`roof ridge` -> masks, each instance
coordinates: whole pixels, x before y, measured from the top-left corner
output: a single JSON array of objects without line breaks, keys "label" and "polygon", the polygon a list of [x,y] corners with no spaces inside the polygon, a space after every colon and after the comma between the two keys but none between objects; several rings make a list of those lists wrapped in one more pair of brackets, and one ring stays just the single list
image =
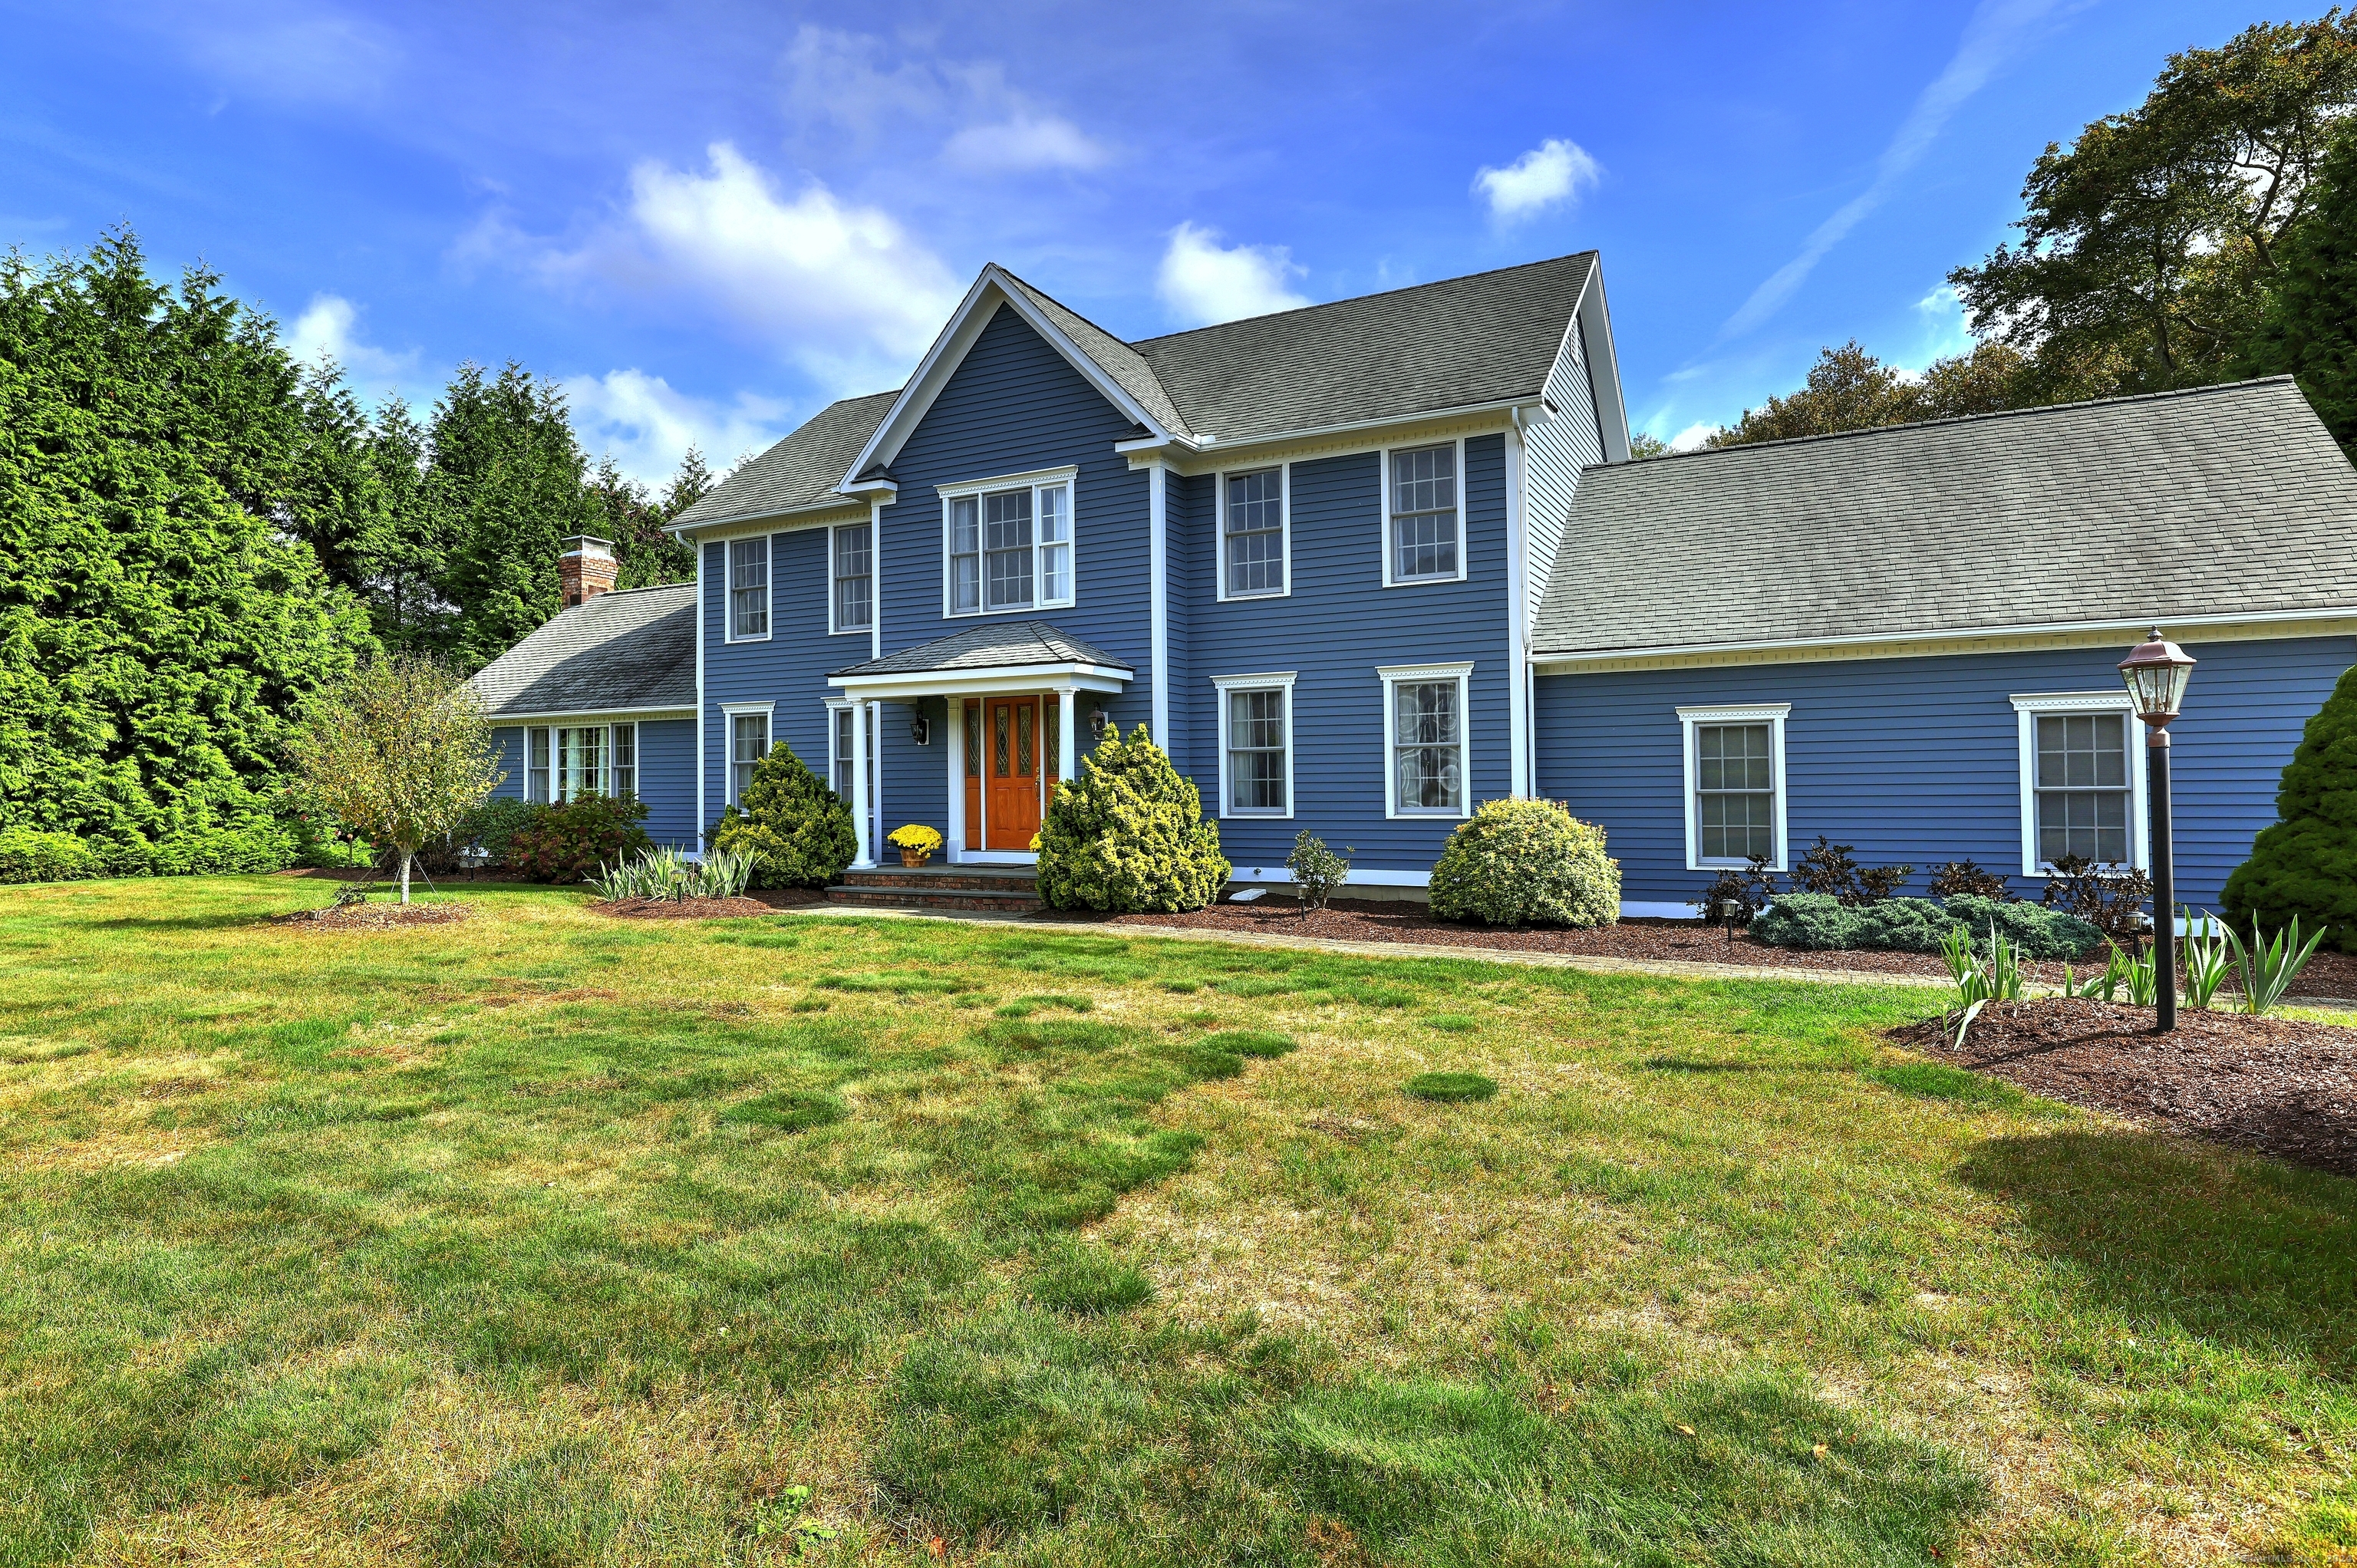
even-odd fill
[{"label": "roof ridge", "polygon": [[1667,461],[1736,455],[1746,452],[2001,420],[2042,415],[2107,405],[2153,402],[2236,391],[2280,382],[2296,382],[2297,377],[2286,372],[2236,381],[1989,411],[1982,413],[1953,415],[1930,420],[1900,422],[1854,429],[1664,453],[1657,456],[1618,463],[1585,465],[1586,469],[1624,468]]},{"label": "roof ridge", "polygon": [[1264,322],[1285,317],[1392,296],[1587,257],[1600,257],[1600,250],[1592,247],[1587,250],[1376,291],[1218,322],[1131,341],[1125,346],[1140,350],[1144,346],[1221,329],[1247,322]]}]

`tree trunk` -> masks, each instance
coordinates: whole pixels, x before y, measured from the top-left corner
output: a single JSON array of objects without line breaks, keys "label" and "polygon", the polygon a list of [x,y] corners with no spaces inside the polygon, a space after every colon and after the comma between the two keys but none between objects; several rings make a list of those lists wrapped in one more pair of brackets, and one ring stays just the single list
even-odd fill
[{"label": "tree trunk", "polygon": [[412,851],[404,847],[400,853],[399,874],[399,903],[404,906],[410,904]]}]

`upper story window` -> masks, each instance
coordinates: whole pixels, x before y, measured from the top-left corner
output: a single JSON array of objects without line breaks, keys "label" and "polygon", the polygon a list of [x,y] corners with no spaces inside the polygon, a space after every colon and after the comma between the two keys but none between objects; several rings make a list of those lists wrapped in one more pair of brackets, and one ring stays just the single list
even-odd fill
[{"label": "upper story window", "polygon": [[731,541],[728,544],[729,596],[728,640],[766,639],[770,634],[770,541],[766,536]]},{"label": "upper story window", "polygon": [[1230,598],[1283,595],[1287,591],[1286,470],[1281,467],[1221,477],[1222,596]]},{"label": "upper story window", "polygon": [[2019,728],[2025,875],[2047,875],[2057,862],[2074,857],[2106,865],[2145,865],[2147,856],[2142,832],[2145,773],[2140,747],[2133,744],[2134,721],[2126,692],[2109,691],[2013,695]]},{"label": "upper story window", "polygon": [[1073,468],[943,488],[946,537],[945,613],[952,615],[995,613],[1070,606],[1074,598]]},{"label": "upper story window", "polygon": [[1757,703],[1724,706],[1678,708],[1684,750],[1687,865],[1692,869],[1743,865],[1759,857],[1777,870],[1786,866],[1784,729],[1790,703]]},{"label": "upper story window", "polygon": [[1392,584],[1461,578],[1464,575],[1460,543],[1458,446],[1453,442],[1431,446],[1390,451],[1387,455],[1388,539],[1386,553],[1386,582]]},{"label": "upper story window", "polygon": [[872,523],[864,522],[836,527],[831,531],[832,579],[831,631],[837,633],[868,631],[874,625],[875,572]]}]

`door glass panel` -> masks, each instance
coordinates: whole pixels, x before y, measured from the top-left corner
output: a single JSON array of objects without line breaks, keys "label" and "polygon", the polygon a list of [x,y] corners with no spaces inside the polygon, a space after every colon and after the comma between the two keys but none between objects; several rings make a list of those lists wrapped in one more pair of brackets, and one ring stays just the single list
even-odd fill
[{"label": "door glass panel", "polygon": [[980,703],[967,703],[964,706],[965,740],[964,754],[965,771],[969,777],[979,778],[981,769],[982,749]]},{"label": "door glass panel", "polygon": [[994,704],[993,713],[995,735],[995,776],[1000,778],[1009,777],[1009,705],[1003,703]]},{"label": "door glass panel", "polygon": [[1016,705],[1017,735],[1017,777],[1035,778],[1034,757],[1034,705],[1028,701]]}]

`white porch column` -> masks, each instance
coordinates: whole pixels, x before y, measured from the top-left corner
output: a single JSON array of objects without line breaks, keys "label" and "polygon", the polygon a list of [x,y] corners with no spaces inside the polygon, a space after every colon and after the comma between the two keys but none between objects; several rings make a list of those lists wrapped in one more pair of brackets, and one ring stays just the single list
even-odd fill
[{"label": "white porch column", "polygon": [[967,845],[968,826],[965,821],[964,756],[964,697],[952,694],[946,699],[947,817],[945,859],[952,865],[963,860]]},{"label": "white porch column", "polygon": [[1166,750],[1171,743],[1168,724],[1168,682],[1167,468],[1158,458],[1149,471],[1150,545],[1149,585],[1152,740]]},{"label": "white porch column", "polygon": [[876,866],[868,800],[869,703],[855,700],[850,706],[853,718],[852,746],[852,804],[855,816],[857,852],[855,865],[863,870]]},{"label": "white porch column", "polygon": [[1078,697],[1077,687],[1060,686],[1055,689],[1059,698],[1060,748],[1060,781],[1069,781],[1077,777],[1076,711]]}]

